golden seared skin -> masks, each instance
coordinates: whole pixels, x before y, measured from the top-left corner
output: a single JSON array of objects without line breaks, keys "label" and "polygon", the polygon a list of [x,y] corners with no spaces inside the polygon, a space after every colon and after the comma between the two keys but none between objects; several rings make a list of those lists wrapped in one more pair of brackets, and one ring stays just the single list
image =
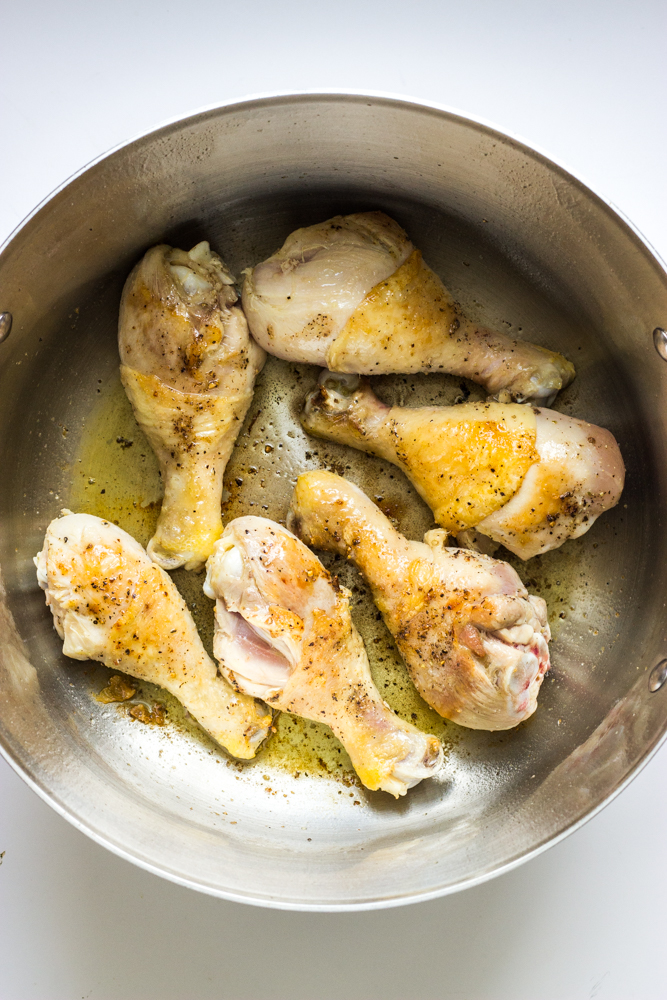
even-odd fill
[{"label": "golden seared skin", "polygon": [[302,416],[303,427],[310,433],[364,450],[398,465],[433,511],[436,522],[450,533],[459,534],[473,528],[525,559],[552,549],[588,530],[598,516],[618,502],[624,483],[624,466],[616,440],[606,429],[545,409],[520,404],[468,403],[447,407],[388,407],[375,396],[366,380],[324,371],[317,389],[308,396]]},{"label": "golden seared skin", "polygon": [[216,630],[213,649],[223,672],[237,689],[259,696],[275,708],[329,725],[344,746],[362,783],[371,790],[382,789],[398,797],[424,778],[434,775],[443,761],[439,740],[423,733],[394,714],[375,688],[363,643],[351,620],[348,592],[338,586],[319,561],[292,533],[266,518],[246,516],[229,523],[207,564],[206,594],[216,600]]},{"label": "golden seared skin", "polygon": [[549,665],[548,642],[550,636],[544,600],[529,595],[515,572],[508,564],[477,553],[445,546],[447,535],[441,528],[427,533],[423,543],[406,540],[362,490],[340,477],[323,470],[300,475],[294,492],[289,523],[295,532],[310,545],[344,555],[358,567],[370,584],[375,601],[406,662],[413,682],[424,699],[443,716],[469,728],[495,730],[512,728],[535,712],[539,689]]},{"label": "golden seared skin", "polygon": [[273,717],[267,708],[253,698],[237,693],[219,673],[204,649],[190,613],[168,574],[150,560],[141,545],[122,529],[93,515],[65,513],[48,526],[43,549],[35,559],[39,584],[44,589],[57,632],[64,641],[63,654],[76,659],[93,659],[133,677],[160,685],[176,697],[207,732],[235,758],[251,759],[267,735]]},{"label": "golden seared skin", "polygon": [[264,352],[251,340],[230,276],[221,260],[204,241],[188,252],[162,245],[150,249],[128,277],[122,296],[119,323],[120,376],[137,418],[159,460],[165,493],[156,531],[147,548],[152,559],[165,569],[198,569],[204,564],[222,530],[221,507],[224,471],[252,397],[254,381],[265,360]]},{"label": "golden seared skin", "polygon": [[247,271],[242,300],[253,336],[267,351],[285,359],[317,363],[333,371],[363,374],[411,373],[437,371],[463,376],[483,385],[490,394],[502,393],[517,401],[533,400],[548,403],[575,377],[574,366],[559,354],[482,327],[469,320],[398,224],[380,211],[335,217],[320,224],[295,231],[268,260]]}]

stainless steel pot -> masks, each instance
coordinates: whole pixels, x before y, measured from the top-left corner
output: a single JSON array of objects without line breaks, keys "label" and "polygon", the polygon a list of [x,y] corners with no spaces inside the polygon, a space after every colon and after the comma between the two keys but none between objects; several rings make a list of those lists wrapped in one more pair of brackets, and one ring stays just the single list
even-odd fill
[{"label": "stainless steel pot", "polygon": [[[653,329],[667,325],[667,277],[641,236],[583,184],[540,154],[489,127],[437,108],[360,94],[267,97],[199,113],[134,141],[94,163],[56,193],[21,226],[0,255],[0,307],[14,318],[0,323],[1,565],[0,740],[5,757],[40,795],[77,827],[117,853],[163,876],[215,895],[270,906],[328,910],[392,905],[451,892],[506,870],[564,836],[609,801],[655,751],[667,729],[664,511],[667,507],[667,366],[654,347]],[[274,250],[290,230],[342,211],[382,208],[397,218],[452,290],[479,319],[561,351],[574,360],[579,376],[556,407],[611,428],[620,442],[629,472],[623,501],[582,539],[519,567],[524,579],[548,600],[554,632],[553,667],[534,717],[514,732],[490,735],[445,725],[418,705],[360,582],[346,567],[336,566],[357,593],[356,613],[387,699],[442,735],[449,755],[442,782],[425,782],[398,803],[359,790],[336,764],[336,749],[325,732],[287,721],[274,750],[245,768],[229,761],[170,704],[171,724],[163,730],[134,721],[121,709],[94,700],[109,672],[64,659],[31,564],[48,522],[64,504],[108,514],[144,538],[158,492],[155,468],[118,391],[115,329],[120,288],[131,266],[147,247],[162,240],[186,247],[207,237],[236,273]],[[282,518],[295,474],[323,463],[335,466],[389,504],[401,528],[414,537],[431,525],[427,511],[394,470],[341,448],[308,442],[294,416],[314,371],[270,361],[229,471],[227,517],[246,511]],[[451,400],[462,391],[456,379],[430,377],[379,380],[387,398]],[[206,635],[211,610],[199,592],[200,579],[179,577]]]}]

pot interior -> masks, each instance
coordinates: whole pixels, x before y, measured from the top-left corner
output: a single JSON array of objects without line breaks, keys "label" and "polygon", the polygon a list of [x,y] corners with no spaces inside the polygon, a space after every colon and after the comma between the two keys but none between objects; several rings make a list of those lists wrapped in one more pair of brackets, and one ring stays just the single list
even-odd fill
[{"label": "pot interior", "polygon": [[[99,841],[146,867],[205,891],[267,905],[322,908],[386,905],[450,891],[501,870],[564,834],[616,792],[662,739],[666,722],[667,690],[649,691],[648,675],[665,654],[664,617],[665,400],[667,367],[652,347],[652,328],[667,324],[665,272],[631,229],[576,179],[512,139],[444,111],[370,97],[328,95],[264,99],[207,112],[157,131],[113,153],[71,181],[22,227],[0,257],[0,309],[13,313],[13,333],[0,347],[0,562],[4,591],[0,614],[0,734],[7,757],[57,809]],[[341,213],[379,208],[396,218],[471,316],[490,326],[560,351],[576,363],[577,377],[553,408],[610,428],[618,439],[628,472],[623,500],[580,539],[526,563],[504,553],[532,591],[546,598],[552,632],[552,663],[534,717],[509,733],[473,732],[442,720],[419,699],[359,575],[340,559],[322,558],[353,592],[353,615],[367,645],[376,682],[392,708],[443,739],[448,762],[441,780],[422,783],[399,802],[361,788],[341,747],[324,727],[282,716],[270,746],[248,765],[231,761],[158,689],[140,683],[134,701],[166,704],[169,720],[163,728],[134,721],[123,706],[100,704],[95,698],[112,672],[64,658],[32,564],[48,523],[63,507],[111,518],[146,544],[160,508],[158,467],[119,384],[116,333],[118,303],[125,276],[146,248],[160,241],[186,248],[207,238],[235,274],[271,254],[292,229]],[[297,474],[323,466],[342,472],[377,500],[407,536],[418,539],[433,525],[430,513],[397,468],[341,446],[307,438],[297,421],[300,404],[320,372],[270,358],[258,380],[256,395],[226,474],[225,518],[253,512],[283,521]],[[374,387],[383,400],[411,405],[484,398],[479,387],[449,375],[378,377]],[[211,651],[212,603],[201,592],[202,575],[174,573]]]}]

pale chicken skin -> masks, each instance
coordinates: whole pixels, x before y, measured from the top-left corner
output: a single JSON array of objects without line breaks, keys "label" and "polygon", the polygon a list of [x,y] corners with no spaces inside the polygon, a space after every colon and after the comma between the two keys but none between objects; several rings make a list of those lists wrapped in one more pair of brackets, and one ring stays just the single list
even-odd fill
[{"label": "pale chicken skin", "polygon": [[587,532],[599,515],[617,504],[624,486],[624,465],[617,442],[608,430],[550,410],[521,404],[465,403],[454,406],[390,407],[377,399],[367,380],[323,371],[318,387],[307,397],[301,423],[309,433],[355,447],[396,464],[413,483],[441,527],[464,538],[472,528],[525,559],[545,552]]},{"label": "pale chicken skin", "polygon": [[412,680],[422,697],[442,716],[466,727],[493,731],[512,728],[534,713],[539,689],[549,665],[548,642],[550,638],[545,601],[529,594],[509,564],[464,549],[446,548],[447,533],[440,528],[427,533],[423,542],[409,541],[397,531],[381,511],[358,487],[331,472],[317,471],[300,475],[293,495],[289,524],[311,546],[344,555],[356,565],[371,586],[373,597],[407,665]]},{"label": "pale chicken skin", "polygon": [[363,374],[412,373],[438,371],[463,376],[483,385],[490,394],[501,394],[517,401],[538,400],[548,402],[575,377],[574,366],[559,354],[479,326],[469,320],[399,225],[381,211],[340,216],[293,232],[270,258],[245,272],[243,304],[252,335],[270,353],[288,360],[318,364],[332,371]]},{"label": "pale chicken skin", "polygon": [[220,674],[202,644],[188,608],[167,573],[151,561],[140,544],[121,528],[94,515],[65,512],[47,528],[43,549],[35,559],[38,581],[44,591],[66,656],[81,660],[91,659],[139,679],[159,685],[176,697],[210,736],[236,758],[251,759],[268,733],[273,714],[257,700],[235,691]]},{"label": "pale chicken skin", "polygon": [[147,548],[152,559],[168,571],[183,566],[190,571],[202,567],[222,532],[221,504],[224,471],[252,398],[254,379],[264,363],[265,354],[249,336],[245,318],[238,304],[232,278],[219,256],[204,241],[188,252],[163,245],[151,248],[127,278],[120,307],[119,342],[122,381],[138,421],[157,456],[164,485],[164,497],[156,531]]},{"label": "pale chicken skin", "polygon": [[348,592],[339,586],[309,549],[294,535],[271,520],[248,515],[230,522],[208,561],[205,593],[216,601],[215,655],[224,674],[237,689],[262,698],[272,707],[329,725],[347,751],[357,774],[367,788],[384,790],[398,797],[422,779],[435,775],[442,765],[442,751],[439,741],[396,716],[382,699],[373,682],[364,645],[350,617]]}]

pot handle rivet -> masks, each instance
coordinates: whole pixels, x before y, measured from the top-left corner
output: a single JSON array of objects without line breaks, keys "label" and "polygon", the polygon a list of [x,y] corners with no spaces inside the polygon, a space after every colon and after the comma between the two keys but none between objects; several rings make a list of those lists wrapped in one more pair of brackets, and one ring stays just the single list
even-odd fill
[{"label": "pot handle rivet", "polygon": [[655,347],[659,355],[665,360],[667,360],[667,331],[661,327],[656,327],[653,332],[653,338]]},{"label": "pot handle rivet", "polygon": [[653,693],[658,691],[663,685],[667,679],[667,659],[663,659],[653,668],[650,674],[648,683],[649,691]]},{"label": "pot handle rivet", "polygon": [[12,314],[9,312],[0,312],[0,343],[7,339],[11,331],[12,325]]}]

